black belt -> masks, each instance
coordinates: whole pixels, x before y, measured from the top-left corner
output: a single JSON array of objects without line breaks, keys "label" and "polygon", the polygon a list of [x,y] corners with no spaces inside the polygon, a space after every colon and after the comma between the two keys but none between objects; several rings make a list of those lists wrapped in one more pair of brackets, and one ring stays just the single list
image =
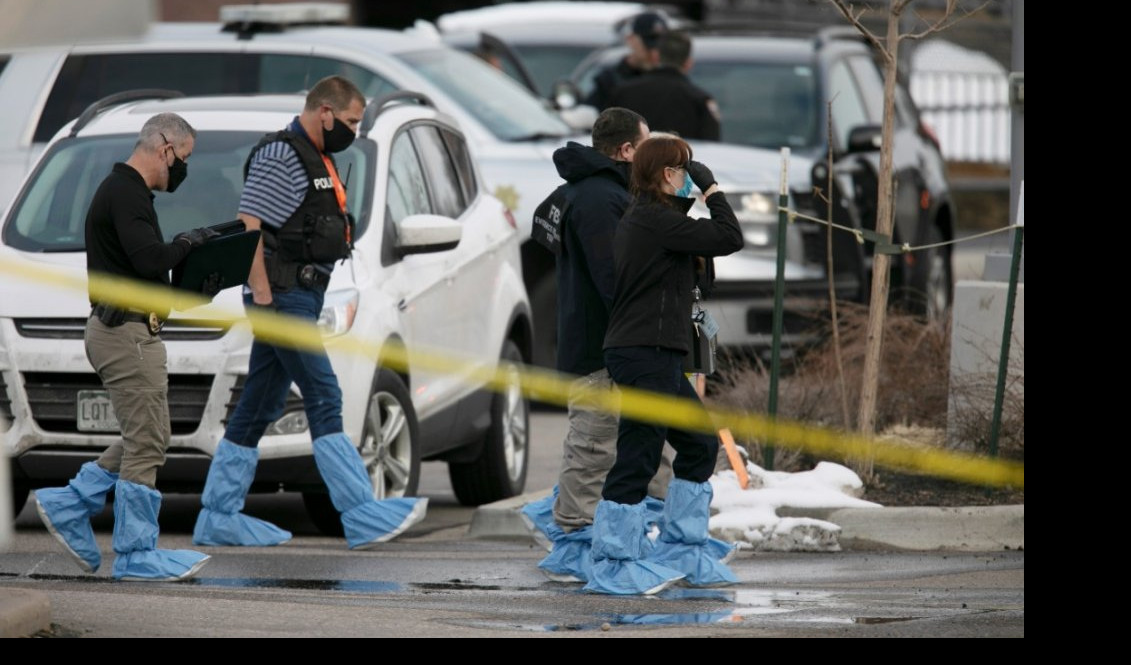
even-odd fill
[{"label": "black belt", "polygon": [[103,304],[98,304],[93,308],[91,316],[98,318],[106,325],[113,327],[125,322],[136,322],[146,324],[151,334],[156,335],[162,328],[165,322],[154,312],[142,312],[135,310],[124,310]]}]

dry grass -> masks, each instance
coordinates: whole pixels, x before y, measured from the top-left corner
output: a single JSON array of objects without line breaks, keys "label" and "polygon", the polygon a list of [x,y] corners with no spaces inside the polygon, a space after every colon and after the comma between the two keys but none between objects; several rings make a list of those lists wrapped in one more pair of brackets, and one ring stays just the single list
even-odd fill
[{"label": "dry grass", "polygon": [[[913,316],[890,311],[886,318],[875,423],[882,436],[922,445],[957,448],[987,454],[996,377],[974,378],[959,386],[950,386],[950,325],[930,324]],[[778,418],[836,429],[852,430],[856,426],[866,344],[867,308],[861,305],[839,304],[841,359],[839,365],[830,334],[825,337],[827,341],[793,360],[778,379]],[[756,413],[767,413],[770,382],[769,369],[758,362],[736,362],[732,359],[714,380],[708,397],[711,402]],[[1011,377],[999,433],[998,456],[1023,460],[1024,412],[1023,366],[1016,377]],[[774,448],[773,469],[787,471],[809,469],[818,461],[798,450],[778,446]],[[765,452],[758,441],[741,441],[752,461],[764,466]],[[948,438],[948,400],[952,390],[963,399],[952,401],[963,406],[949,417],[953,430]]]}]

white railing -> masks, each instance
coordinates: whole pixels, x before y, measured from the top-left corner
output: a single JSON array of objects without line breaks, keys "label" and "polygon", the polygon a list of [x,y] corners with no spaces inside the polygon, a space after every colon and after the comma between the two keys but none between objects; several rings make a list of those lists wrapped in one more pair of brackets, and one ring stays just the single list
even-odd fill
[{"label": "white railing", "polygon": [[984,55],[943,42],[925,42],[916,53],[910,79],[909,89],[926,122],[938,135],[945,160],[1005,164],[1010,163],[1010,111],[1008,95],[1008,76],[1004,69]]}]

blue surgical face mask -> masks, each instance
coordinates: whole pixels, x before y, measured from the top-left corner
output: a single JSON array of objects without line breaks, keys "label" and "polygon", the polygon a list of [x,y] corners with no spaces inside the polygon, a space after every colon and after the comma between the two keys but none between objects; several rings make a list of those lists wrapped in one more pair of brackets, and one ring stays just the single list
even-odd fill
[{"label": "blue surgical face mask", "polygon": [[682,187],[675,192],[675,196],[683,198],[688,198],[692,191],[693,182],[689,174],[685,170],[684,175],[684,182]]}]

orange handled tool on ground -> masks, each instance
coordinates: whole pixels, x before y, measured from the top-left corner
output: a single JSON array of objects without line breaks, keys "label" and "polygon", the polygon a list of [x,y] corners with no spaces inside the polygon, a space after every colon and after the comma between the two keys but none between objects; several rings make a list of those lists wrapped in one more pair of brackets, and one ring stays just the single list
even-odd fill
[{"label": "orange handled tool on ground", "polygon": [[[749,477],[743,459],[739,453],[733,435],[727,427],[719,430],[718,434],[730,463],[737,476],[738,483],[741,489],[747,489],[749,484]],[[702,374],[696,374],[696,391],[702,400],[705,393],[706,376]]]}]

